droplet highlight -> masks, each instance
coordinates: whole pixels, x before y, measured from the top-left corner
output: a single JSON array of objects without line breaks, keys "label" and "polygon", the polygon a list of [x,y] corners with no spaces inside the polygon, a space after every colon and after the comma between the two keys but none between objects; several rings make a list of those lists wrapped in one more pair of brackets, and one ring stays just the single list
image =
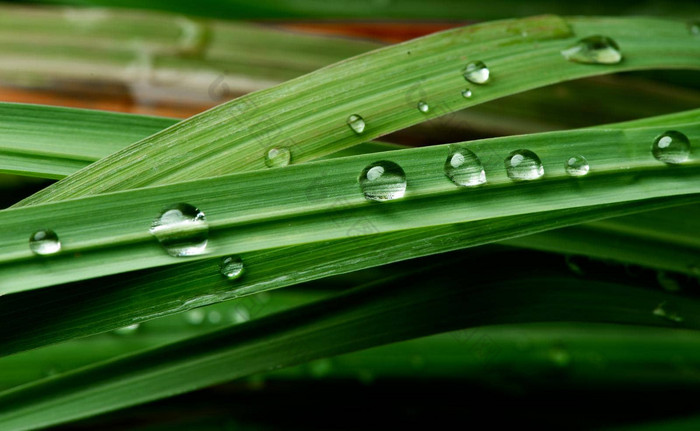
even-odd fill
[{"label": "droplet highlight", "polygon": [[239,278],[243,275],[244,269],[244,265],[242,259],[238,256],[229,256],[221,259],[220,264],[220,272],[222,276],[229,280],[235,280]]},{"label": "droplet highlight", "polygon": [[208,237],[209,227],[203,212],[191,205],[184,203],[178,203],[163,210],[159,216],[153,221],[150,233],[156,237],[168,254],[175,257],[200,255],[205,253]]},{"label": "droplet highlight", "polygon": [[290,164],[291,160],[291,152],[288,148],[284,147],[273,147],[268,150],[265,156],[265,165],[270,168],[284,167]]},{"label": "droplet highlight", "polygon": [[589,163],[584,156],[578,155],[569,157],[566,161],[565,166],[566,173],[571,176],[578,177],[587,175],[590,169]]},{"label": "droplet highlight", "polygon": [[622,54],[619,47],[615,41],[609,37],[597,35],[581,39],[574,45],[560,52],[567,60],[579,63],[588,64],[616,64],[621,62],[622,58]]},{"label": "droplet highlight", "polygon": [[544,168],[540,159],[534,152],[525,149],[521,149],[512,152],[505,160],[505,166],[508,177],[512,180],[517,181],[526,181],[540,179],[544,174]]},{"label": "droplet highlight", "polygon": [[476,186],[486,183],[485,171],[481,162],[477,155],[469,149],[456,146],[451,146],[446,160],[444,166],[444,170],[447,177],[456,185],[468,187]]},{"label": "droplet highlight", "polygon": [[689,158],[691,147],[689,139],[683,133],[676,131],[667,131],[655,138],[652,147],[652,153],[653,157],[662,162],[669,164],[679,164],[684,162]]},{"label": "droplet highlight", "polygon": [[114,335],[120,335],[122,336],[129,335],[133,334],[137,332],[140,326],[139,322],[134,324],[130,325],[120,328],[113,330]]},{"label": "droplet highlight", "polygon": [[428,104],[426,102],[420,101],[417,105],[418,110],[423,113],[425,113],[429,112],[430,109]]},{"label": "droplet highlight", "polygon": [[30,236],[29,243],[29,248],[34,254],[43,256],[50,255],[57,253],[61,250],[61,243],[57,234],[53,231],[49,229],[42,229],[35,232]]},{"label": "droplet highlight", "polygon": [[364,120],[361,116],[356,114],[351,114],[347,119],[347,123],[350,128],[357,134],[363,134],[366,125]]},{"label": "droplet highlight", "polygon": [[407,182],[405,173],[399,165],[390,161],[379,161],[369,165],[363,169],[358,180],[361,189],[366,199],[376,201],[386,201],[400,198],[404,196]]},{"label": "droplet highlight", "polygon": [[488,82],[490,78],[490,71],[486,65],[481,61],[475,61],[467,65],[464,72],[464,78],[468,81],[480,85],[484,84]]}]

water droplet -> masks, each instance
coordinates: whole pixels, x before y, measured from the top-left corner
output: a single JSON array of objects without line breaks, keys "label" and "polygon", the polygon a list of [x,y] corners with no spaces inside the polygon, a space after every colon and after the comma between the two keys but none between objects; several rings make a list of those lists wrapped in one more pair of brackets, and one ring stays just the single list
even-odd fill
[{"label": "water droplet", "polygon": [[207,320],[212,324],[217,324],[221,323],[222,319],[222,317],[221,313],[215,310],[211,311],[207,314]]},{"label": "water droplet", "polygon": [[683,133],[675,131],[666,131],[655,139],[652,146],[652,155],[659,161],[669,164],[680,164],[688,159],[690,152],[690,141]]},{"label": "water droplet", "polygon": [[288,165],[291,161],[291,152],[288,148],[284,147],[273,147],[268,150],[265,156],[265,165],[270,168],[284,167]]},{"label": "water droplet", "polygon": [[544,169],[541,161],[537,155],[533,152],[525,149],[521,149],[512,152],[505,160],[505,165],[508,177],[512,180],[520,181],[525,180],[533,180],[538,179],[544,175]]},{"label": "water droplet", "polygon": [[461,93],[464,98],[470,98],[472,97],[472,93],[471,89],[466,89],[461,92]]},{"label": "water droplet", "polygon": [[206,248],[208,237],[208,225],[204,213],[195,207],[185,203],[179,203],[166,208],[153,222],[150,231],[159,241],[161,244],[171,256],[191,256],[203,254]]},{"label": "water droplet", "polygon": [[670,321],[676,323],[682,323],[684,319],[677,312],[670,310],[670,306],[664,301],[655,308],[652,313],[656,316]]},{"label": "water droplet", "polygon": [[481,61],[477,61],[468,64],[465,69],[464,78],[468,81],[477,84],[484,84],[488,82],[490,77],[490,71],[486,65]]},{"label": "water droplet", "polygon": [[419,111],[423,113],[425,113],[429,112],[429,106],[426,102],[420,101],[417,106]]},{"label": "water droplet", "polygon": [[235,280],[241,277],[244,271],[244,265],[242,259],[238,256],[229,256],[221,259],[220,264],[220,272],[223,276],[229,280]]},{"label": "water droplet", "polygon": [[57,234],[53,231],[49,229],[42,229],[35,232],[30,236],[29,243],[29,247],[32,252],[37,255],[51,255],[59,252],[61,248],[61,244]]},{"label": "water droplet", "polygon": [[576,155],[568,158],[565,164],[565,169],[567,173],[571,176],[585,176],[589,171],[590,167],[585,157],[580,155]]},{"label": "water droplet", "polygon": [[134,333],[139,330],[140,324],[137,323],[116,329],[112,332],[117,335],[129,335]]},{"label": "water droplet", "polygon": [[471,150],[454,145],[450,146],[450,148],[447,159],[444,165],[445,174],[452,182],[459,186],[476,186],[486,182],[485,172],[481,162],[477,156]]},{"label": "water droplet", "polygon": [[592,64],[618,64],[622,59],[622,55],[619,47],[615,41],[610,38],[605,36],[596,35],[581,39],[574,45],[562,51],[561,54],[568,60],[579,63]]},{"label": "water droplet", "polygon": [[369,165],[363,169],[358,180],[362,191],[365,197],[370,200],[379,201],[386,201],[400,198],[404,196],[406,187],[406,175],[402,168],[396,163],[389,161],[379,161]]},{"label": "water droplet", "polygon": [[362,134],[365,128],[365,121],[361,116],[356,114],[351,114],[347,119],[347,123],[350,128],[357,134]]},{"label": "water droplet", "polygon": [[700,21],[694,21],[689,23],[688,24],[688,29],[690,34],[694,36],[700,36]]},{"label": "water droplet", "polygon": [[199,309],[195,309],[189,311],[185,313],[185,319],[189,324],[194,325],[198,325],[202,324],[206,316],[203,310]]}]

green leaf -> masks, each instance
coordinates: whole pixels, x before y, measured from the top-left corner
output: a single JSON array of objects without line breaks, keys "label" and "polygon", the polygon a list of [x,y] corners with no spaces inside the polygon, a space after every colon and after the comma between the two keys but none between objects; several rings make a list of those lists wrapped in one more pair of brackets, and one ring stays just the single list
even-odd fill
[{"label": "green leaf", "polygon": [[[13,429],[25,429],[51,425],[132,405],[264,371],[300,363],[313,359],[435,333],[477,325],[538,321],[577,321],[621,323],[654,326],[673,326],[677,324],[652,312],[664,301],[674,299],[668,293],[632,287],[622,280],[573,278],[570,272],[561,272],[545,257],[501,254],[493,260],[473,259],[467,265],[459,260],[443,259],[442,263],[393,279],[350,291],[327,300],[123,358],[11,390],[0,395],[0,425]],[[696,299],[686,298],[675,311],[684,318],[683,327],[699,328],[700,303]],[[509,271],[497,270],[503,262],[509,262]]]}]

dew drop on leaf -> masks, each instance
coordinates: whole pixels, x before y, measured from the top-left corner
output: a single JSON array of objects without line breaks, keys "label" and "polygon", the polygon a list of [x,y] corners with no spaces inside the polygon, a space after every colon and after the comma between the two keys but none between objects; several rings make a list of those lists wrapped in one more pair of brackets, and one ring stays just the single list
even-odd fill
[{"label": "dew drop on leaf", "polygon": [[484,84],[488,82],[490,78],[490,71],[486,65],[481,61],[475,61],[467,65],[464,72],[464,78],[468,81],[477,84]]},{"label": "dew drop on leaf", "polygon": [[29,243],[29,248],[34,254],[43,256],[55,254],[61,250],[61,244],[58,235],[53,231],[49,229],[42,229],[35,232],[30,236]]},{"label": "dew drop on leaf", "polygon": [[363,133],[365,129],[365,121],[360,115],[356,114],[351,114],[347,119],[347,123],[350,128],[358,135]]},{"label": "dew drop on leaf", "polygon": [[429,106],[426,102],[420,101],[417,106],[419,111],[423,113],[425,113],[429,112]]},{"label": "dew drop on leaf", "polygon": [[544,174],[544,169],[541,161],[535,153],[529,150],[521,149],[512,152],[505,160],[505,166],[508,177],[512,180],[518,181],[535,180],[541,178]]},{"label": "dew drop on leaf", "polygon": [[622,56],[620,49],[616,42],[612,39],[605,36],[596,35],[581,39],[574,45],[560,52],[567,60],[579,63],[590,64],[616,64],[621,62]]},{"label": "dew drop on leaf", "polygon": [[468,149],[453,145],[450,149],[444,165],[445,174],[453,183],[459,186],[477,186],[486,182],[485,172],[482,163],[475,153]]},{"label": "dew drop on leaf", "polygon": [[265,165],[270,168],[283,167],[287,166],[291,161],[291,152],[288,148],[284,147],[273,147],[268,150],[265,156]]},{"label": "dew drop on leaf", "polygon": [[230,256],[226,257],[223,257],[220,262],[220,272],[226,279],[231,280],[235,280],[241,277],[244,271],[244,265],[242,259],[238,256]]},{"label": "dew drop on leaf", "polygon": [[358,180],[360,185],[361,190],[366,199],[376,201],[386,201],[400,198],[404,196],[407,182],[405,173],[399,165],[390,161],[379,161],[369,165],[363,169]]},{"label": "dew drop on leaf", "polygon": [[153,221],[150,233],[154,235],[170,256],[191,256],[204,254],[207,244],[209,227],[203,212],[191,205],[184,203],[179,203],[165,208],[157,218]]},{"label": "dew drop on leaf", "polygon": [[575,155],[570,157],[566,160],[565,167],[566,172],[571,176],[584,176],[588,174],[590,167],[588,162],[584,156],[579,155]]},{"label": "dew drop on leaf", "polygon": [[655,138],[652,147],[652,153],[653,157],[662,162],[669,164],[679,164],[687,160],[690,154],[690,141],[683,133],[675,131],[667,131]]}]

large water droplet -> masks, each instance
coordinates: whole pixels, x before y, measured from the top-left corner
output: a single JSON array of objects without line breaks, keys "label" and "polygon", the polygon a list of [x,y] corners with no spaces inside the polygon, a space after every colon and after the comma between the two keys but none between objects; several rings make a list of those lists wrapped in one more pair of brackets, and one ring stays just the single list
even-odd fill
[{"label": "large water droplet", "polygon": [[544,169],[541,161],[535,153],[529,150],[521,149],[512,152],[505,160],[505,165],[508,177],[512,180],[520,181],[525,180],[533,180],[538,179],[544,175]]},{"label": "large water droplet", "polygon": [[42,229],[35,232],[30,236],[29,243],[29,247],[32,252],[37,255],[51,255],[59,252],[61,248],[61,244],[57,234],[53,231],[49,229]]},{"label": "large water droplet", "polygon": [[468,81],[477,84],[484,84],[488,82],[490,77],[490,71],[486,65],[481,61],[475,61],[467,65],[464,74],[464,78]]},{"label": "large water droplet", "polygon": [[562,51],[561,54],[568,60],[575,62],[589,64],[618,64],[622,59],[622,55],[619,47],[613,39],[605,36],[596,35],[581,39],[574,45]]},{"label": "large water droplet", "polygon": [[404,196],[406,187],[406,175],[402,168],[396,163],[389,161],[379,161],[369,165],[363,169],[358,180],[362,191],[365,197],[370,200],[379,201],[385,201],[400,198]]},{"label": "large water droplet", "polygon": [[588,174],[590,167],[585,157],[580,155],[577,155],[570,157],[566,160],[565,167],[566,172],[571,176],[583,176]]},{"label": "large water droplet", "polygon": [[289,165],[291,158],[291,152],[288,148],[284,147],[273,147],[268,150],[265,156],[265,163],[267,167],[272,168],[279,167],[283,167]]},{"label": "large water droplet", "polygon": [[206,221],[204,213],[195,207],[185,203],[179,203],[166,208],[153,222],[150,231],[159,241],[168,253],[172,256],[188,256],[199,255],[205,253],[208,237],[208,224]]},{"label": "large water droplet", "polygon": [[220,264],[220,272],[223,276],[229,280],[233,280],[237,279],[241,277],[244,271],[244,265],[242,259],[238,256],[229,256],[221,259]]},{"label": "large water droplet", "polygon": [[450,147],[447,159],[444,165],[445,174],[452,182],[459,186],[476,186],[486,182],[485,171],[479,158],[469,149],[454,145]]},{"label": "large water droplet", "polygon": [[426,102],[420,101],[417,105],[418,110],[423,113],[425,113],[429,112],[429,106]]},{"label": "large water droplet", "polygon": [[347,119],[347,123],[350,128],[357,134],[362,134],[365,128],[365,121],[361,116],[356,114],[351,114]]},{"label": "large water droplet", "polygon": [[683,133],[675,131],[666,131],[655,139],[652,146],[652,155],[659,161],[669,164],[678,164],[687,160],[690,154],[690,141]]}]

